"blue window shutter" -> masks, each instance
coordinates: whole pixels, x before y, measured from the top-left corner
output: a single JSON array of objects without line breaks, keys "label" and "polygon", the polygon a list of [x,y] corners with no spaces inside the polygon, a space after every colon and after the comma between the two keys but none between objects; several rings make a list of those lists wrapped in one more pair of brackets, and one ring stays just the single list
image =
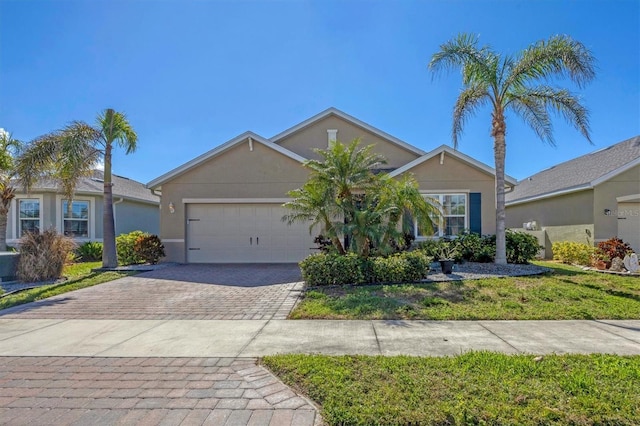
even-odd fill
[{"label": "blue window shutter", "polygon": [[481,193],[469,193],[469,231],[472,233],[482,234],[482,227],[481,204]]}]

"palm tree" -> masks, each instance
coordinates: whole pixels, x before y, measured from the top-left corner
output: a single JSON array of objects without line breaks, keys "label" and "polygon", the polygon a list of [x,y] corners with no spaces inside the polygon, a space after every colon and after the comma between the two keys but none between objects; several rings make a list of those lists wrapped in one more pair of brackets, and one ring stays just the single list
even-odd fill
[{"label": "palm tree", "polygon": [[[419,185],[412,175],[406,175],[398,180],[391,178],[387,175],[381,176],[380,205],[394,208],[388,210],[389,213],[385,235],[381,245],[387,247],[398,232],[399,229],[401,234],[413,234],[413,220],[415,220],[420,228],[429,231],[433,231],[433,218],[439,216],[440,212],[437,206],[437,201],[433,200],[427,200],[419,190]],[[414,219],[409,221],[405,220],[407,218]]]},{"label": "palm tree", "polygon": [[28,192],[40,177],[50,177],[59,182],[67,202],[67,212],[71,214],[72,202],[79,180],[84,176],[89,176],[100,158],[104,160],[103,221],[103,267],[110,268],[117,266],[117,257],[115,243],[115,230],[113,214],[112,185],[112,152],[114,143],[125,149],[127,154],[136,151],[137,135],[128,122],[125,115],[108,108],[103,113],[99,114],[96,125],[92,126],[86,123],[77,121],[70,124],[63,129],[40,137],[31,142],[26,150],[18,159],[17,170],[20,180]]},{"label": "palm tree", "polygon": [[561,115],[571,124],[590,142],[588,112],[577,97],[567,90],[550,86],[548,82],[555,78],[567,77],[581,88],[595,77],[594,65],[595,59],[584,45],[567,36],[555,36],[546,41],[540,41],[515,55],[500,55],[487,46],[478,47],[478,36],[461,34],[454,39],[440,46],[440,51],[433,55],[428,68],[436,73],[459,67],[462,72],[463,88],[455,104],[453,115],[453,143],[456,148],[466,120],[482,106],[488,104],[492,107],[492,120],[491,135],[494,140],[494,153],[496,176],[496,251],[495,264],[506,264],[505,229],[505,200],[506,112],[511,111],[525,121],[544,142],[555,145],[549,112],[553,111]]},{"label": "palm tree", "polygon": [[129,154],[135,151],[137,147],[137,134],[127,120],[125,114],[117,112],[112,109],[106,109],[98,118],[98,128],[100,133],[100,137],[99,141],[103,148],[104,158],[103,233],[103,267],[113,267],[117,266],[117,256],[115,240],[115,226],[113,208],[112,183],[112,154],[113,144],[116,143],[120,147],[125,149],[125,153]]},{"label": "palm tree", "polygon": [[[315,224],[322,224],[325,232],[332,242],[335,248],[340,254],[344,254],[351,245],[348,240],[350,229],[347,225],[353,220],[358,207],[359,201],[365,193],[378,185],[378,177],[372,172],[376,167],[386,162],[382,156],[371,153],[372,146],[360,147],[360,139],[354,139],[348,146],[336,141],[331,141],[327,150],[315,149],[323,160],[308,160],[303,164],[311,170],[310,178],[303,187],[289,193],[293,200],[283,205],[293,211],[282,219],[290,223],[297,221],[312,221],[311,229]],[[345,237],[344,245],[340,240],[341,236]]]},{"label": "palm tree", "polygon": [[287,222],[290,225],[296,222],[310,223],[309,229],[310,234],[317,225],[322,226],[327,237],[331,240],[334,247],[340,254],[345,254],[345,250],[340,240],[340,232],[342,224],[334,220],[341,215],[332,201],[332,195],[330,187],[322,184],[316,180],[310,180],[304,184],[302,188],[290,191],[288,195],[293,199],[283,205],[292,212],[283,217],[283,221]]},{"label": "palm tree", "polygon": [[14,174],[14,160],[16,152],[21,148],[21,142],[12,138],[8,132],[0,128],[0,251],[6,251],[6,232],[8,212],[10,208],[11,202],[15,197],[15,189],[12,184],[11,180]]}]

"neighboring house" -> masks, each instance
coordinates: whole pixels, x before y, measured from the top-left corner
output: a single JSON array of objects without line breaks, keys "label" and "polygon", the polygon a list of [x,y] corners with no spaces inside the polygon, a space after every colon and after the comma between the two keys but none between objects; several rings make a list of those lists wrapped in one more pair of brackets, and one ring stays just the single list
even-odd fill
[{"label": "neighboring house", "polygon": [[574,241],[592,244],[617,236],[632,246],[636,252],[640,252],[640,135],[614,145],[554,166],[519,182],[514,191],[507,194],[506,202],[507,212],[507,226],[511,228],[536,228],[542,235],[538,237],[545,240],[546,256],[551,256],[550,245],[557,241]]},{"label": "neighboring house", "polygon": [[[59,190],[56,182],[47,180],[40,181],[28,194],[23,194],[17,186],[17,192],[10,209],[7,225],[7,239],[9,244],[15,244],[26,231],[43,230],[54,227],[59,233],[65,233],[80,242],[87,241],[102,241],[103,233],[103,171],[95,170],[92,177],[81,179],[72,202],[73,216],[67,218],[67,202]],[[155,195],[141,183],[124,177],[113,175],[113,198],[116,235],[139,229],[156,235],[159,231],[159,197]]]},{"label": "neighboring house", "polygon": [[[363,145],[374,145],[374,151],[385,156],[389,163],[385,167],[393,177],[412,172],[424,194],[438,197],[446,209],[445,218],[438,225],[437,235],[457,234],[462,228],[482,233],[495,233],[494,169],[444,145],[427,153],[334,108],[331,108],[269,139],[247,132],[153,180],[147,186],[161,194],[160,233],[169,261],[197,263],[236,262],[297,262],[314,251],[314,238],[320,231],[309,232],[308,224],[288,225],[281,220],[286,211],[281,205],[288,200],[287,192],[302,186],[308,178],[308,170],[301,164],[307,159],[318,157],[313,148],[325,149],[332,139],[347,143],[359,136]],[[517,182],[508,176],[507,183],[511,187]],[[418,234],[418,240],[433,237]]]}]

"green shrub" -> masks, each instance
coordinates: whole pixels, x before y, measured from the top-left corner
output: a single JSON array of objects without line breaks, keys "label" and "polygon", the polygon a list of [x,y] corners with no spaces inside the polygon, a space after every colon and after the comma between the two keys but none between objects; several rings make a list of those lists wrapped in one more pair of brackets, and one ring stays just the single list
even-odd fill
[{"label": "green shrub", "polygon": [[157,235],[150,235],[148,236],[141,236],[136,239],[134,246],[134,250],[138,256],[144,259],[145,262],[152,264],[158,263],[159,259],[165,256],[164,247],[160,239]]},{"label": "green shrub", "polygon": [[310,286],[325,285],[359,284],[366,282],[361,263],[364,261],[354,253],[349,253],[345,255],[319,253],[306,257],[300,264],[303,279]]},{"label": "green shrub", "polygon": [[83,262],[91,262],[98,261],[102,259],[103,249],[103,243],[99,242],[93,242],[89,241],[84,243],[77,247],[75,251],[76,259]]},{"label": "green shrub", "polygon": [[508,263],[524,264],[535,258],[538,253],[543,247],[539,245],[537,238],[530,234],[523,232],[519,232],[507,230],[506,235],[506,254]]},{"label": "green shrub", "polygon": [[621,239],[615,237],[608,240],[598,243],[598,250],[608,257],[610,261],[617,257],[623,259],[629,253],[634,252],[630,245],[626,243]]},{"label": "green shrub", "polygon": [[75,247],[73,240],[60,234],[54,229],[50,229],[40,233],[32,233],[28,232],[21,238],[19,243],[20,249],[20,256],[16,274],[19,280],[27,282],[34,282],[61,278],[64,265],[69,253],[71,253]]},{"label": "green shrub", "polygon": [[375,282],[400,282],[417,281],[425,277],[428,272],[431,259],[422,252],[416,251],[397,253],[388,257],[376,257],[364,259],[353,253],[345,255],[318,253],[310,256],[303,260],[300,264],[303,279],[309,286],[330,285],[359,284]]},{"label": "green shrub", "polygon": [[573,242],[556,242],[552,244],[553,259],[569,264],[576,264],[586,266],[591,265],[592,256],[596,253],[596,248],[588,244]]},{"label": "green shrub", "polygon": [[141,231],[133,231],[127,234],[122,234],[116,237],[116,246],[118,261],[119,265],[128,265],[140,263],[145,261],[135,250],[135,243],[139,237],[145,237],[150,235]]}]

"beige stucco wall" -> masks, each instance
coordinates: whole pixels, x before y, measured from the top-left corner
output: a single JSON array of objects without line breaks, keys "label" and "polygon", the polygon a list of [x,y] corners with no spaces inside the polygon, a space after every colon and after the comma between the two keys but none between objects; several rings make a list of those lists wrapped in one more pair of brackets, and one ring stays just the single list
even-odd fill
[{"label": "beige stucco wall", "polygon": [[[626,196],[640,193],[640,165],[622,173],[599,185],[594,188],[594,197],[593,210],[596,241],[605,240],[618,235],[618,229],[617,202],[616,197]],[[611,215],[605,215],[604,210],[609,208]]]},{"label": "beige stucco wall", "polygon": [[[247,140],[167,182],[162,184],[162,195],[160,221],[160,235],[164,242],[168,261],[185,262],[185,238],[186,228],[185,205],[182,199],[189,198],[286,198],[288,191],[301,187],[308,179],[308,171],[298,162],[254,141],[252,152]],[[174,203],[175,213],[169,213],[169,203]]]},{"label": "beige stucco wall", "polygon": [[495,234],[495,181],[494,176],[478,169],[445,153],[443,164],[440,164],[440,155],[432,158],[406,172],[413,174],[419,184],[421,191],[427,191],[435,193],[450,192],[481,192],[482,234]]},{"label": "beige stucco wall", "polygon": [[328,144],[327,129],[338,129],[337,138],[340,142],[347,144],[356,138],[361,138],[361,145],[375,145],[374,152],[383,155],[387,161],[386,167],[397,168],[417,158],[418,155],[351,123],[333,115],[325,118],[277,142],[281,146],[309,159],[321,159],[313,150],[315,148],[326,149]]},{"label": "beige stucco wall", "polygon": [[593,224],[593,190],[586,190],[525,203],[508,206],[506,206],[506,222],[508,228],[520,228],[524,222],[536,221],[539,228],[545,227],[584,224]]},{"label": "beige stucco wall", "polygon": [[115,227],[116,236],[136,230],[140,230],[152,234],[159,234],[159,224],[160,220],[159,207],[155,205],[127,200],[114,205]]}]

